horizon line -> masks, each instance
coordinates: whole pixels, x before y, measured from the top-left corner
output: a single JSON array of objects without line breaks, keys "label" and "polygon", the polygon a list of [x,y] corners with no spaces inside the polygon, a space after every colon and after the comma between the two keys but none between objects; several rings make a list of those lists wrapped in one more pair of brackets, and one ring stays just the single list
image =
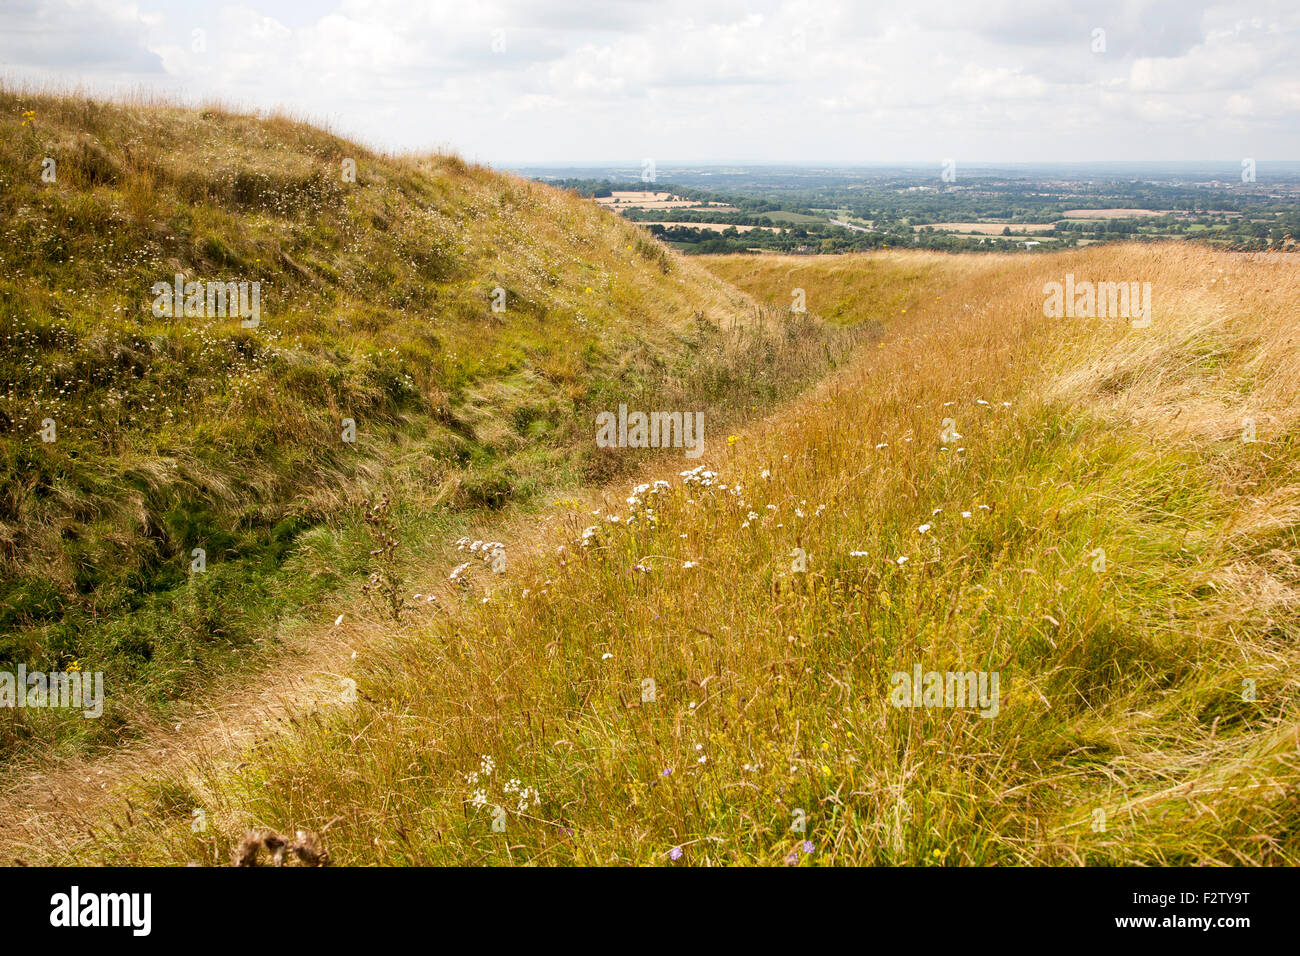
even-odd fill
[{"label": "horizon line", "polygon": [[[673,167],[774,166],[843,169],[874,167],[922,167],[942,164],[944,160],[883,160],[861,161],[769,160],[656,160],[656,168]],[[1083,160],[957,160],[956,166],[1066,166],[1127,165],[1224,165],[1240,167],[1243,157],[1227,159]],[[483,164],[496,168],[584,168],[603,169],[623,167],[636,168],[638,163],[624,159],[603,161],[584,160],[516,161],[509,162],[480,160]],[[1257,164],[1264,163],[1300,165],[1300,159],[1262,159],[1250,156]]]}]

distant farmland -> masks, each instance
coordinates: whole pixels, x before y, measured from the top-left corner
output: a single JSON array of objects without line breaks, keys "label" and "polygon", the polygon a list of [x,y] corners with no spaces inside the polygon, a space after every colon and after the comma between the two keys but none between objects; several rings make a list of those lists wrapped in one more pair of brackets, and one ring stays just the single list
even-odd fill
[{"label": "distant farmland", "polygon": [[1079,209],[1067,210],[1062,213],[1062,218],[1071,219],[1119,219],[1136,217],[1164,215],[1161,211],[1141,208],[1106,208],[1104,209]]},{"label": "distant farmland", "polygon": [[735,208],[726,203],[701,203],[696,200],[686,199],[669,192],[615,190],[608,196],[595,197],[595,201],[602,206],[618,210],[629,209],[724,209],[729,210]]}]

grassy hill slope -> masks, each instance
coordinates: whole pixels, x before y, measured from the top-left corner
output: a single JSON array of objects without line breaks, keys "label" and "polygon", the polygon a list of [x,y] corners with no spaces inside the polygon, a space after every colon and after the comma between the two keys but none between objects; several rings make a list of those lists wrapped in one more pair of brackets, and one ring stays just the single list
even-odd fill
[{"label": "grassy hill slope", "polygon": [[[372,570],[362,502],[388,493],[409,554],[462,528],[468,510],[545,504],[547,492],[616,475],[637,456],[605,454],[590,442],[594,414],[614,406],[708,409],[712,428],[786,395],[841,359],[875,327],[828,328],[813,318],[777,323],[742,294],[587,200],[443,156],[386,157],[297,121],[146,103],[111,103],[0,90],[0,665],[106,672],[110,709],[98,723],[31,711],[0,714],[0,751],[111,740],[193,692],[208,676],[258,659],[287,626],[308,619],[324,593],[363,580]],[[153,285],[179,274],[188,282],[260,282],[260,322],[252,329],[235,316],[155,314]],[[205,553],[206,572],[194,573],[195,548]],[[346,419],[355,423],[355,441],[344,440]]]},{"label": "grassy hill slope", "polygon": [[[1300,292],[1296,267],[1182,246],[1122,246],[1043,256],[886,260],[955,271],[956,285],[929,293],[859,362],[707,455],[698,471],[673,463],[644,471],[629,495],[610,495],[598,511],[558,508],[505,578],[480,576],[432,619],[375,637],[353,668],[362,696],[311,715],[226,763],[181,767],[141,786],[145,806],[51,852],[82,860],[224,863],[247,825],[325,830],[334,860],[345,863],[886,863],[923,864],[1060,863],[1297,864],[1300,856],[1296,523],[1300,513],[1295,436],[1300,370],[1291,304]],[[852,256],[823,261],[736,258],[711,265],[776,303],[789,302],[789,270],[798,270],[811,308],[841,298],[882,260]],[[1143,330],[1121,319],[1044,319],[1042,286],[1069,272],[1080,279],[1153,282],[1154,322]],[[963,707],[895,707],[891,678],[922,670],[999,673],[996,714]],[[213,831],[191,832],[191,807],[207,810]]]}]

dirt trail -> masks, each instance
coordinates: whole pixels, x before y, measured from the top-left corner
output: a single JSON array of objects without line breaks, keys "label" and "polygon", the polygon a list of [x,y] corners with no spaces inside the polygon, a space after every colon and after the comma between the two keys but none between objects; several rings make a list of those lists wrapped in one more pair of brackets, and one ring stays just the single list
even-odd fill
[{"label": "dirt trail", "polygon": [[26,860],[29,853],[44,858],[52,845],[63,845],[69,832],[83,834],[103,822],[108,811],[123,806],[132,789],[162,770],[174,775],[178,767],[234,759],[258,737],[293,716],[340,697],[341,681],[354,649],[371,625],[364,623],[334,627],[331,620],[320,627],[303,630],[265,670],[242,675],[240,683],[208,689],[193,711],[174,725],[154,724],[139,738],[114,751],[89,757],[56,758],[38,763],[30,758],[0,775],[0,866]]},{"label": "dirt trail", "polygon": [[[85,842],[91,830],[105,826],[113,814],[127,809],[127,800],[152,778],[184,776],[196,780],[215,769],[234,769],[250,746],[299,715],[339,704],[350,663],[369,643],[383,639],[392,628],[363,599],[340,592],[320,614],[319,620],[284,637],[284,647],[264,668],[243,673],[206,689],[189,714],[171,724],[149,723],[141,735],[118,749],[96,755],[42,759],[28,758],[0,771],[0,865],[41,862],[60,855],[53,847],[72,849]],[[474,528],[474,537],[509,542],[512,566],[518,567],[535,557],[554,531],[553,524],[519,513],[495,517],[494,526]],[[446,571],[465,557],[448,544],[446,554],[429,556],[411,575],[411,583],[438,581],[423,594],[436,593],[435,601],[419,600],[401,627],[417,627],[456,602]],[[574,490],[562,495],[588,509],[606,506],[618,497],[614,485],[606,489]]]},{"label": "dirt trail", "polygon": [[[120,748],[93,756],[26,760],[0,769],[0,865],[47,862],[53,857],[72,862],[75,849],[127,807],[127,801],[152,779],[194,779],[234,770],[251,745],[296,717],[340,702],[344,678],[355,655],[392,629],[361,599],[340,592],[316,622],[285,636],[282,649],[264,668],[248,671],[204,690],[190,713],[175,724],[147,723],[143,733]],[[531,514],[491,515],[492,525],[474,528],[473,537],[508,542],[512,566],[517,568],[554,544],[554,525]],[[446,571],[466,557],[450,549],[445,555],[427,557],[412,580],[440,582],[424,591],[438,594],[437,603],[420,605],[403,627],[410,627],[456,602]],[[579,515],[589,516],[591,509],[618,506],[633,475],[626,475],[604,487],[572,489],[553,495],[575,503]],[[648,458],[637,472],[644,475],[680,468],[680,459],[667,452],[661,458]],[[808,387],[823,387],[839,373],[833,373]],[[772,410],[747,425],[754,428],[776,412]],[[340,611],[345,615],[341,626],[334,623]]]}]

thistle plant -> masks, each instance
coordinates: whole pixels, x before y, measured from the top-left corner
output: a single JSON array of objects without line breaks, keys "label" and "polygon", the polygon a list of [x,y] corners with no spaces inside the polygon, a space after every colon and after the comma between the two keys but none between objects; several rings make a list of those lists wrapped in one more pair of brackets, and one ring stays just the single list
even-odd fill
[{"label": "thistle plant", "polygon": [[369,550],[372,566],[372,571],[362,589],[379,610],[394,621],[400,621],[403,612],[407,609],[406,590],[400,567],[400,541],[396,538],[395,526],[391,514],[391,500],[386,493],[373,506],[369,500],[362,502],[366,512],[364,519],[374,546]]}]

